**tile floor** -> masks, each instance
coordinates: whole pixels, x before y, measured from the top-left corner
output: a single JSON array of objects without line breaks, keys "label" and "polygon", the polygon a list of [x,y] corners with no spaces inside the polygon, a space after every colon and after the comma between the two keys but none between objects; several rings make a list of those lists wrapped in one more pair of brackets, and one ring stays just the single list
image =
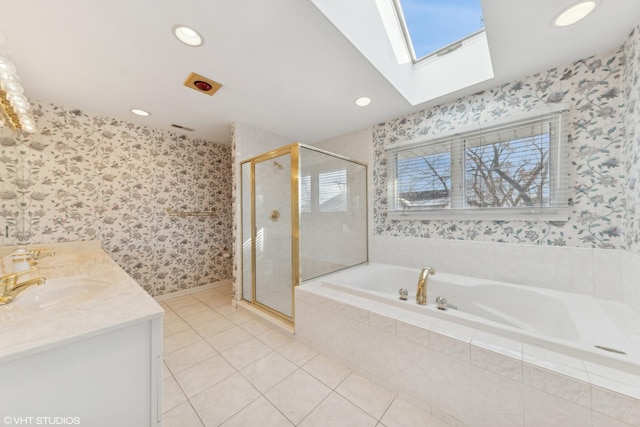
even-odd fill
[{"label": "tile floor", "polygon": [[427,426],[442,427],[446,425],[336,362],[318,353],[289,334],[273,326],[243,309],[231,307],[231,286],[226,286],[160,302],[165,310],[164,325],[163,427],[218,426],[264,427],[275,426],[319,426],[326,427],[341,426],[414,427]]}]

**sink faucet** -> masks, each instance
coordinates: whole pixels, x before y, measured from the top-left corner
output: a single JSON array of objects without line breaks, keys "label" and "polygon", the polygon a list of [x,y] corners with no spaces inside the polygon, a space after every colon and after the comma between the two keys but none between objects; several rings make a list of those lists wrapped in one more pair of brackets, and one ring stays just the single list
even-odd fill
[{"label": "sink faucet", "polygon": [[34,285],[41,285],[45,283],[46,279],[43,277],[37,277],[21,282],[18,281],[19,277],[25,274],[32,273],[39,273],[35,267],[31,269],[2,276],[0,276],[0,305],[9,304],[19,294],[26,289]]},{"label": "sink faucet", "polygon": [[416,295],[416,303],[420,305],[427,305],[427,282],[429,275],[434,275],[436,272],[434,268],[430,267],[424,267],[421,272],[419,278]]}]

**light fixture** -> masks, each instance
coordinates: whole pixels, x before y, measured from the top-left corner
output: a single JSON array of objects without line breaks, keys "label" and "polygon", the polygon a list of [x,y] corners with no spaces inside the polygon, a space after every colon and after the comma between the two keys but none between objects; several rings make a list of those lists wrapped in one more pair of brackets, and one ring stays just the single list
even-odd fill
[{"label": "light fixture", "polygon": [[150,113],[144,110],[140,109],[131,109],[131,112],[134,114],[139,115],[137,116],[147,117],[151,115]]},{"label": "light fixture", "polygon": [[24,94],[24,90],[17,75],[15,65],[10,61],[6,46],[5,37],[0,32],[0,127],[7,125],[15,129],[20,129],[24,132],[29,133],[35,133],[37,130],[35,121],[30,111],[31,107],[27,99]]},{"label": "light fixture", "polygon": [[371,99],[368,97],[359,97],[354,101],[356,105],[361,106],[359,107],[364,107],[370,104],[371,103]]},{"label": "light fixture", "polygon": [[571,25],[576,23],[584,18],[595,9],[596,5],[596,1],[582,1],[569,7],[556,16],[553,22],[555,26],[563,27]]},{"label": "light fixture", "polygon": [[185,44],[189,46],[196,47],[201,46],[204,41],[202,37],[197,31],[190,27],[182,25],[176,25],[172,27],[172,31],[178,40]]}]

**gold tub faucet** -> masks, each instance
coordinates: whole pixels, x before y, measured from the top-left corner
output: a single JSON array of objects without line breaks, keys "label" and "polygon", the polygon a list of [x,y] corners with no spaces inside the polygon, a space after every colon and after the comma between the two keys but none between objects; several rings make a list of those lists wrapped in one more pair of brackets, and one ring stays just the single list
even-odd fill
[{"label": "gold tub faucet", "polygon": [[424,267],[421,272],[419,278],[416,295],[416,303],[420,305],[427,305],[427,283],[429,275],[434,275],[436,272],[434,268],[430,267]]},{"label": "gold tub faucet", "polygon": [[23,291],[32,286],[45,284],[46,279],[43,277],[37,277],[19,283],[19,277],[26,274],[33,273],[39,273],[37,268],[32,268],[32,269],[0,276],[0,305],[8,304],[13,301],[14,298]]}]

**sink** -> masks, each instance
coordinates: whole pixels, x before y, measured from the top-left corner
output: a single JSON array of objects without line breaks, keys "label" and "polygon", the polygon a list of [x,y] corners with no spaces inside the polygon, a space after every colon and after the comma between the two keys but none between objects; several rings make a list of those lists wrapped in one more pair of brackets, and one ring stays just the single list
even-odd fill
[{"label": "sink", "polygon": [[90,300],[103,291],[109,286],[109,282],[84,275],[66,277],[54,279],[48,279],[45,284],[27,289],[20,294],[9,304],[20,310],[36,311],[76,304]]}]

